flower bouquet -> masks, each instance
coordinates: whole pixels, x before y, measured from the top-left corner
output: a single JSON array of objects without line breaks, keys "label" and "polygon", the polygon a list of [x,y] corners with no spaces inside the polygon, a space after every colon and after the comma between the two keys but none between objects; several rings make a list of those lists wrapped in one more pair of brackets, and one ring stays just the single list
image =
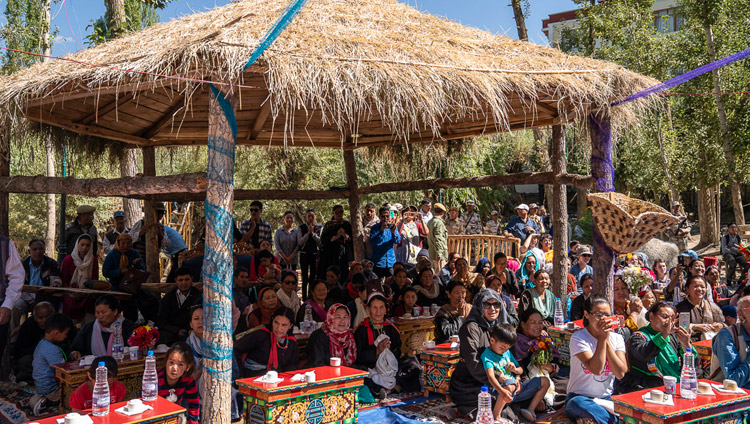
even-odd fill
[{"label": "flower bouquet", "polygon": [[653,282],[653,278],[648,271],[637,266],[631,265],[623,268],[620,275],[623,280],[627,285],[632,295],[637,295],[641,288],[645,286],[650,286]]},{"label": "flower bouquet", "polygon": [[535,365],[541,369],[543,365],[549,364],[552,358],[552,351],[553,341],[548,337],[538,337],[530,347],[531,357],[529,363]]},{"label": "flower bouquet", "polygon": [[746,260],[750,260],[750,245],[748,245],[744,240],[740,242],[740,244],[737,249],[739,252],[743,254]]},{"label": "flower bouquet", "polygon": [[128,346],[138,346],[142,356],[145,356],[145,353],[149,350],[153,350],[157,343],[160,337],[160,333],[156,327],[146,325],[136,328],[132,333],[128,339]]}]

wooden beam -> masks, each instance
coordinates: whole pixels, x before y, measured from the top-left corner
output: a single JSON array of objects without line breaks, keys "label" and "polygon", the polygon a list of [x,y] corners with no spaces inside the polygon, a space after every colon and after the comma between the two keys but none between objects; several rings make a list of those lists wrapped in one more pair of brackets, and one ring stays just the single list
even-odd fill
[{"label": "wooden beam", "polygon": [[175,95],[175,99],[171,104],[169,109],[161,117],[156,123],[141,133],[141,138],[150,139],[162,130],[172,120],[174,115],[180,110],[185,107],[183,95]]},{"label": "wooden beam", "polygon": [[65,101],[79,99],[89,97],[93,98],[99,96],[120,93],[139,92],[171,85],[173,81],[169,80],[160,80],[151,82],[143,82],[87,89],[79,86],[80,89],[48,94],[36,99],[26,101],[25,108],[33,108],[56,103],[64,103]]},{"label": "wooden beam", "polygon": [[566,144],[564,128],[560,125],[552,125],[552,166],[553,174],[559,177],[554,179],[553,186],[552,202],[553,206],[552,224],[554,229],[553,236],[553,290],[556,296],[563,300],[563,305],[566,305],[567,294],[567,277],[568,273],[567,260],[568,241],[567,224],[568,219],[567,208],[567,193],[566,185],[562,183],[562,176],[566,173],[567,164],[565,144]]},{"label": "wooden beam", "polygon": [[80,124],[86,125],[94,121],[98,122],[98,118],[105,115],[114,110],[122,106],[135,99],[135,96],[122,95],[113,100],[101,108],[96,107],[96,110],[89,115],[82,119],[77,122]]},{"label": "wooden beam", "polygon": [[[90,197],[108,196],[113,197],[143,197],[168,192],[198,193],[203,196],[206,190],[207,185],[205,173],[185,174],[155,177],[153,176],[140,176],[109,179],[100,178],[92,179],[78,179],[70,177],[22,176],[0,176],[0,193],[58,194],[78,195]],[[2,171],[2,156],[0,152],[0,174]]]},{"label": "wooden beam", "polygon": [[352,227],[352,238],[354,249],[354,255],[355,261],[360,261],[365,258],[365,247],[363,237],[364,232],[363,230],[358,189],[358,180],[356,172],[356,168],[355,154],[353,150],[344,150],[343,154],[347,184],[349,191],[350,222]]},{"label": "wooden beam", "polygon": [[257,138],[266,121],[270,114],[271,110],[270,95],[263,104],[258,114],[246,139],[255,141]]},{"label": "wooden beam", "polygon": [[[349,197],[349,191],[345,188],[333,188],[329,190],[296,190],[290,189],[258,190],[234,189],[234,200],[275,200],[279,199],[290,200],[312,200],[345,199]],[[178,192],[174,190],[167,190],[154,196],[157,200],[164,201],[176,201],[180,202],[191,201],[200,201],[205,200],[205,191],[196,193]],[[141,198],[145,196],[130,196],[136,198]]]},{"label": "wooden beam", "polygon": [[113,140],[136,146],[145,146],[149,145],[149,140],[144,138],[112,130],[93,124],[85,125],[73,122],[64,118],[46,113],[27,115],[26,118],[32,121],[38,122],[62,128],[76,133],[104,138]]}]

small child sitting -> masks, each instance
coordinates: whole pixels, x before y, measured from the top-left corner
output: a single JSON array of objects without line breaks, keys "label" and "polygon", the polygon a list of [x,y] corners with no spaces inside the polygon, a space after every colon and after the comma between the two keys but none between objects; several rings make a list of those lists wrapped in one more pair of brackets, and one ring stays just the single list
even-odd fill
[{"label": "small child sitting", "polygon": [[35,393],[30,402],[34,416],[40,416],[50,403],[57,403],[60,399],[59,384],[56,379],[52,365],[67,361],[67,356],[59,344],[66,340],[73,323],[69,317],[60,313],[50,315],[46,320],[44,327],[45,335],[36,346],[33,356],[33,378],[35,386]]},{"label": "small child sitting", "polygon": [[510,324],[499,324],[490,331],[490,346],[484,350],[480,356],[490,384],[497,392],[497,399],[494,406],[493,411],[496,420],[500,420],[502,411],[506,405],[514,400],[518,402],[528,399],[533,392],[528,409],[521,409],[521,413],[525,419],[531,422],[536,422],[535,410],[541,405],[541,401],[549,387],[549,380],[537,378],[527,381],[522,385],[519,376],[524,372],[509,349],[516,343],[516,331]]},{"label": "small child sitting", "polygon": [[92,409],[92,395],[94,386],[96,379],[96,372],[99,362],[104,362],[108,372],[108,382],[110,393],[110,404],[124,401],[126,396],[126,389],[123,383],[116,380],[118,369],[117,363],[112,356],[101,356],[94,359],[87,373],[87,381],[80,385],[71,395],[69,401],[69,405],[73,412],[79,412]]},{"label": "small child sitting", "polygon": [[158,395],[185,408],[187,416],[187,424],[198,424],[200,420],[201,408],[199,393],[194,379],[192,376],[195,365],[193,351],[187,343],[183,342],[176,342],[171,346],[167,352],[166,367],[158,371],[158,380],[159,384]]}]

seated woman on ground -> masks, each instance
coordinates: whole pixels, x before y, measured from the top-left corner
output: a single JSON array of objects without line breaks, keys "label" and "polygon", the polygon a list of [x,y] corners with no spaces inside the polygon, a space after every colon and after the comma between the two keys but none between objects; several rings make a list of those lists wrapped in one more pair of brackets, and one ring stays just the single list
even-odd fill
[{"label": "seated woman on ground", "polygon": [[[369,315],[355,330],[354,334],[357,350],[355,366],[363,370],[376,369],[376,364],[381,354],[388,350],[392,352],[396,359],[401,358],[401,340],[399,332],[389,321],[385,320],[386,308],[386,300],[382,293],[372,291],[367,298],[367,307]],[[364,382],[374,396],[384,398],[388,391],[395,386],[395,376],[397,369],[389,369],[387,370],[378,370],[375,375],[371,374],[372,378],[366,377]],[[375,344],[381,336],[385,336],[379,343]]]},{"label": "seated woman on ground", "polygon": [[415,316],[414,307],[417,306],[418,297],[416,288],[409,286],[404,291],[403,298],[402,302],[398,303],[393,309],[392,316],[397,318],[402,317],[408,313],[411,317]]},{"label": "seated woman on ground", "polygon": [[275,370],[279,372],[294,370],[298,368],[298,348],[296,340],[291,334],[294,320],[294,316],[291,310],[285,307],[280,307],[273,313],[270,324],[247,334],[235,342],[234,349],[244,377],[250,377],[263,375],[269,370]]},{"label": "seated woman on ground", "polygon": [[[567,377],[560,377],[558,373],[562,365],[562,361],[559,352],[553,343],[550,343],[549,337],[544,329],[544,321],[540,312],[532,308],[527,310],[519,317],[520,321],[517,331],[517,338],[513,348],[514,356],[523,370],[521,377],[522,381],[537,377],[549,380],[550,384],[544,397],[544,406],[553,408],[556,392],[556,387],[567,386]],[[540,342],[544,345],[543,349],[549,353],[548,359],[542,361],[538,360],[541,356],[532,354],[532,347],[540,349]]]},{"label": "seated woman on ground", "polygon": [[613,288],[614,300],[614,314],[621,317],[624,321],[625,327],[621,328],[623,338],[627,340],[633,332],[638,330],[639,327],[637,323],[639,315],[643,309],[643,305],[640,299],[632,295],[627,284],[620,275],[615,275]]},{"label": "seated woman on ground", "polygon": [[659,302],[652,305],[648,312],[649,324],[641,328],[629,338],[627,355],[630,365],[630,369],[618,383],[615,389],[615,394],[626,393],[657,387],[663,385],[663,376],[670,376],[680,379],[682,359],[685,349],[691,347],[689,332],[677,323],[678,316],[673,306],[663,302]]},{"label": "seated woman on ground", "polygon": [[498,279],[502,288],[502,294],[509,296],[519,297],[522,291],[519,288],[515,273],[510,270],[508,266],[508,259],[505,253],[499,252],[494,255],[494,262],[495,266],[492,270],[492,275],[495,275]]},{"label": "seated woman on ground", "polygon": [[584,274],[581,278],[580,284],[582,288],[583,293],[575,297],[571,302],[570,315],[570,321],[576,321],[582,319],[584,316],[584,301],[590,297],[593,289],[593,278],[592,274]]},{"label": "seated woman on ground", "polygon": [[567,399],[565,405],[565,415],[569,420],[584,419],[591,419],[600,424],[615,424],[618,418],[593,400],[595,399],[611,400],[615,378],[623,378],[627,370],[625,344],[622,336],[612,331],[612,325],[607,319],[612,316],[609,301],[600,297],[590,297],[584,304],[584,329],[574,332],[570,341],[571,372],[567,390]]},{"label": "seated woman on ground", "polygon": [[484,278],[478,273],[469,272],[469,265],[467,259],[461,257],[455,260],[455,267],[456,271],[455,276],[451,279],[460,281],[465,285],[467,290],[466,296],[466,302],[471,303],[474,295],[484,288]]},{"label": "seated woman on ground", "polygon": [[474,269],[474,273],[476,273],[480,275],[484,278],[491,274],[491,265],[488,258],[482,256],[478,261]]},{"label": "seated woman on ground", "polygon": [[693,276],[688,279],[685,287],[686,293],[686,297],[683,301],[676,305],[676,310],[678,314],[684,312],[690,313],[690,323],[691,339],[693,342],[712,339],[724,326],[724,318],[720,308],[707,295],[707,284],[705,280],[702,276]]},{"label": "seated woman on ground", "polygon": [[525,255],[519,269],[516,273],[516,278],[517,276],[519,286],[521,290],[529,288],[533,288],[535,283],[534,278],[535,273],[540,269],[540,262],[533,252],[529,251]]},{"label": "seated woman on ground", "polygon": [[645,286],[640,289],[638,293],[638,297],[640,300],[643,307],[638,315],[637,322],[637,327],[641,328],[649,325],[648,312],[651,307],[656,303],[656,296],[650,287]]},{"label": "seated woman on ground", "polygon": [[426,268],[419,272],[417,280],[412,287],[416,290],[418,299],[417,302],[420,306],[429,308],[432,304],[441,305],[447,302],[447,297],[445,293],[445,288],[437,281],[431,268]]},{"label": "seated woman on ground", "polygon": [[678,287],[682,296],[683,292],[685,279],[684,272],[684,267],[678,263],[678,265],[669,271],[669,280],[668,285],[664,288],[663,292],[664,300],[669,301],[674,301],[674,291],[675,287]]},{"label": "seated woman on ground", "polygon": [[355,342],[354,337],[350,330],[350,314],[348,309],[342,304],[338,303],[331,306],[328,310],[325,322],[321,328],[316,330],[311,335],[307,347],[308,367],[316,367],[329,365],[331,357],[337,357],[341,359],[341,365],[351,367],[353,366],[357,358],[357,346]]},{"label": "seated woman on ground", "polygon": [[485,280],[485,284],[486,288],[492,289],[499,293],[504,303],[505,309],[509,316],[509,324],[516,326],[518,323],[518,314],[513,299],[506,294],[502,292],[502,287],[500,284],[500,280],[494,274],[490,274]]},{"label": "seated woman on ground", "polygon": [[466,287],[459,281],[453,280],[448,283],[447,290],[449,302],[442,306],[435,316],[435,326],[434,335],[436,344],[444,343],[450,340],[451,336],[458,335],[459,331],[471,309],[471,305],[465,302],[465,297]]},{"label": "seated woman on ground", "polygon": [[519,309],[521,313],[528,309],[532,308],[538,310],[545,321],[547,326],[552,325],[554,321],[555,303],[556,299],[554,295],[548,288],[550,284],[550,279],[549,274],[545,271],[540,269],[534,274],[535,286],[524,291],[519,302]]},{"label": "seated woman on ground", "polygon": [[396,270],[394,266],[394,273],[390,287],[392,291],[393,295],[393,299],[394,304],[398,304],[403,301],[402,297],[406,288],[411,287],[411,280],[408,278],[406,269],[402,268]]},{"label": "seated woman on ground", "polygon": [[272,287],[264,287],[260,292],[258,296],[258,301],[254,306],[251,312],[247,316],[247,325],[248,329],[253,329],[262,325],[267,325],[271,323],[273,313],[278,308],[280,304],[276,293]]},{"label": "seated woman on ground", "polygon": [[114,322],[120,322],[122,331],[123,340],[126,342],[136,327],[134,323],[121,315],[121,308],[119,300],[111,295],[107,294],[98,298],[95,303],[95,320],[84,325],[76,336],[71,347],[71,351],[70,360],[78,360],[82,356],[92,355],[99,356],[111,356],[112,352],[112,331]]},{"label": "seated woman on ground", "polygon": [[327,299],[328,293],[328,288],[326,282],[322,280],[316,280],[310,284],[311,298],[304,302],[297,313],[295,324],[298,324],[304,321],[305,316],[306,306],[310,304],[313,322],[325,322],[326,320],[328,308],[332,305],[332,302]]}]

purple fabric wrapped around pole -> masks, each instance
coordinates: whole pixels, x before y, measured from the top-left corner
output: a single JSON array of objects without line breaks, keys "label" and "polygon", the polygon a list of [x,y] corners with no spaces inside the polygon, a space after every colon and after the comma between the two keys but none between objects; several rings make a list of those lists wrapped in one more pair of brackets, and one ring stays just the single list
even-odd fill
[{"label": "purple fabric wrapped around pole", "polygon": [[[595,185],[597,192],[610,192],[615,191],[614,182],[613,151],[611,134],[610,119],[608,115],[599,117],[592,113],[589,117],[589,129],[592,146],[591,157],[591,175],[596,179]],[[613,269],[615,256],[613,251],[607,246],[602,237],[594,216],[592,266],[594,270],[594,282],[593,293],[608,298],[611,304],[613,300]]]}]

